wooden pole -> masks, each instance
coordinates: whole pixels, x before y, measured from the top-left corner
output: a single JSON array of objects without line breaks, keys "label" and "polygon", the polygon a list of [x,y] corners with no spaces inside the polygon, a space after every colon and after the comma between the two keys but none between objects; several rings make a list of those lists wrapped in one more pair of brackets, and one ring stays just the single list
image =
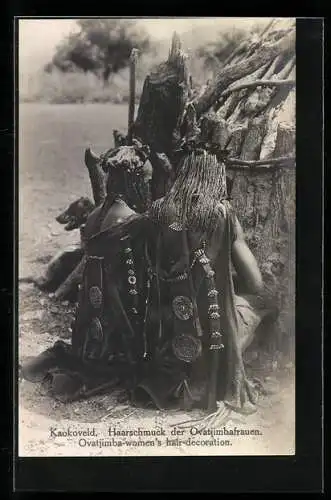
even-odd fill
[{"label": "wooden pole", "polygon": [[283,156],[285,157],[269,158],[258,160],[243,160],[235,158],[229,158],[225,160],[225,162],[228,168],[234,167],[236,166],[241,167],[252,168],[256,167],[268,169],[272,166],[277,166],[281,167],[285,166],[290,167],[294,167],[295,162],[296,158],[295,156]]},{"label": "wooden pole", "polygon": [[136,77],[136,65],[138,54],[138,50],[133,48],[130,57],[130,95],[129,100],[128,123],[128,144],[131,145],[132,143],[132,137],[134,120],[135,104]]}]

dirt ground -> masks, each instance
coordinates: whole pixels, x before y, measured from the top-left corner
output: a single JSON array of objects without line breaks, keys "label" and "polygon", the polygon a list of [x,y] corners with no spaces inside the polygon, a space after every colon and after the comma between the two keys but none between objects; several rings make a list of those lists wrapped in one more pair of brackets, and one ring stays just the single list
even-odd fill
[{"label": "dirt ground", "polygon": [[[221,444],[210,447],[187,444],[154,447],[107,446],[79,446],[77,437],[67,436],[55,437],[51,429],[87,430],[95,427],[99,439],[107,439],[109,426],[118,430],[137,429],[163,429],[166,439],[174,437],[173,429],[181,422],[202,416],[200,412],[164,412],[132,408],[119,393],[96,396],[88,400],[66,404],[56,402],[43,394],[39,385],[20,380],[18,384],[19,408],[19,455],[24,456],[141,455],[145,454],[166,455],[190,454],[209,455],[259,455],[294,454],[295,448],[294,363],[265,355],[259,360],[249,360],[255,371],[270,387],[270,394],[260,398],[257,412],[249,417],[231,413],[224,422],[220,418],[212,424],[212,428],[258,429],[260,434],[231,438],[231,444]],[[84,148],[91,145],[98,152],[111,146],[113,128],[125,129],[126,107],[106,105],[78,105],[64,106],[24,104],[20,110],[19,210],[19,278],[42,273],[51,257],[65,246],[76,241],[79,237],[78,231],[67,233],[55,220],[55,216],[77,197],[84,195],[91,196],[87,171],[83,165]],[[18,359],[21,363],[26,357],[38,354],[52,345],[59,338],[70,341],[70,326],[73,316],[73,308],[67,303],[59,303],[30,284],[20,283],[19,288],[19,326]],[[181,435],[190,438],[190,430],[186,429]]]}]

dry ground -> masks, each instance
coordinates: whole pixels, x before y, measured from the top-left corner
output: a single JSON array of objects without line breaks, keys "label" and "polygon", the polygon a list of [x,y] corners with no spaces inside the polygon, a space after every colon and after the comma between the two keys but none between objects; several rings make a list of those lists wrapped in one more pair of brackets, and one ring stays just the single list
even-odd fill
[{"label": "dry ground", "polygon": [[[77,197],[84,195],[91,196],[88,175],[83,163],[84,148],[90,146],[98,153],[111,146],[113,127],[125,131],[128,108],[118,105],[46,105],[24,104],[20,106],[19,128],[20,132],[19,185],[19,277],[42,272],[47,264],[47,260],[66,245],[78,240],[78,231],[67,233],[55,222],[55,216]],[[54,438],[49,429],[55,426],[59,429],[86,429],[95,425],[100,438],[106,438],[108,426],[114,426],[118,429],[134,429],[138,427],[149,429],[164,428],[168,437],[174,423],[196,417],[198,412],[188,415],[182,412],[176,412],[166,415],[158,411],[133,409],[125,401],[114,409],[114,395],[103,395],[84,401],[67,404],[57,403],[41,393],[39,386],[25,381],[19,381],[19,454],[33,456],[157,454],[250,454],[294,454],[294,395],[293,366],[289,363],[277,366],[277,362],[266,357],[263,365],[262,378],[266,377],[274,389],[274,393],[261,399],[258,412],[252,416],[244,417],[232,414],[227,422],[227,428],[260,429],[261,435],[233,439],[230,446],[206,447],[191,446],[150,448],[142,447],[131,449],[125,447],[89,448],[78,446],[76,438]],[[37,354],[53,344],[57,338],[70,339],[70,324],[73,311],[69,304],[55,302],[52,298],[37,290],[31,285],[21,283],[19,291],[19,360]],[[189,436],[189,431],[185,431],[185,436]]]}]

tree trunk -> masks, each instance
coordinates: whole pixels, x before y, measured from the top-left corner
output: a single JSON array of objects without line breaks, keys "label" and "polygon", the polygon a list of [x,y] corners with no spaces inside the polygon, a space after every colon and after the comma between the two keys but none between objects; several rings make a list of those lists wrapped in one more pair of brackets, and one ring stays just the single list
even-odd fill
[{"label": "tree trunk", "polygon": [[108,65],[107,64],[103,70],[102,75],[103,83],[104,87],[108,87],[110,82],[109,79],[112,71],[112,67]]},{"label": "tree trunk", "polygon": [[167,176],[165,167],[168,162],[161,159],[158,154],[166,155],[170,160],[175,145],[180,138],[180,128],[185,106],[189,95],[189,77],[186,65],[186,59],[181,50],[181,44],[178,36],[174,34],[168,59],[148,75],[145,80],[136,120],[133,127],[133,135],[149,146],[151,151],[151,161],[153,168],[153,190],[152,194],[153,200],[164,195],[168,187],[170,178]]}]

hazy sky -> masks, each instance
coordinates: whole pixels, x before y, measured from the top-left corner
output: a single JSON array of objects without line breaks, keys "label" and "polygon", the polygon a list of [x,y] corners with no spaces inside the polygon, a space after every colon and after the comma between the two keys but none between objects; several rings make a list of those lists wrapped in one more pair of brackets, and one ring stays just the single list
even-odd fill
[{"label": "hazy sky", "polygon": [[[62,38],[70,32],[75,30],[76,24],[75,19],[19,19],[19,57],[20,69],[26,71],[33,71],[47,62],[51,57],[54,51],[55,46],[60,42]],[[167,18],[169,19],[161,18],[141,18],[139,22],[144,25],[147,31],[155,38],[171,38],[172,32],[176,30],[179,34],[200,26],[208,27],[210,30],[211,37],[223,28],[234,27],[248,27],[258,22],[266,22],[269,18]]]}]

